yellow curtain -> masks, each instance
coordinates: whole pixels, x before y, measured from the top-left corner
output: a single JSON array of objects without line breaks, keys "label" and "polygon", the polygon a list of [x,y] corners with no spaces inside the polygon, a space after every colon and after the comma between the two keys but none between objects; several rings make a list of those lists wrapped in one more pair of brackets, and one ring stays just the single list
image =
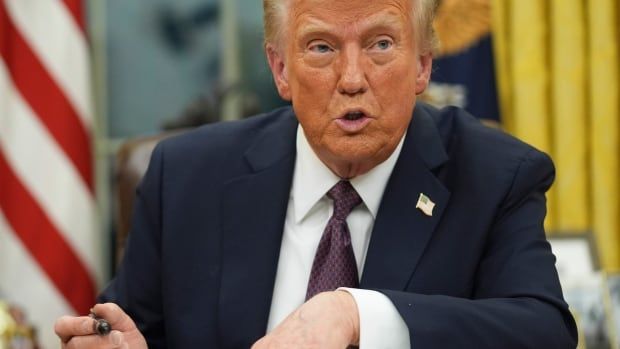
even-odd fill
[{"label": "yellow curtain", "polygon": [[590,231],[594,233],[602,264],[607,270],[620,270],[620,94],[619,90],[620,70],[620,0],[492,0],[493,32],[500,101],[503,122],[507,131],[549,153],[554,159],[557,171],[556,182],[549,195],[547,227],[550,232],[577,232]]}]

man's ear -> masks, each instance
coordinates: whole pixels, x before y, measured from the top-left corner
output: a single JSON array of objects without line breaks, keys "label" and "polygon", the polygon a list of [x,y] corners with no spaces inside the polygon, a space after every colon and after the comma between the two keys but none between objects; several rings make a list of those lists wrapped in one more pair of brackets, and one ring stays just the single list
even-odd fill
[{"label": "man's ear", "polygon": [[290,88],[288,80],[288,76],[285,64],[284,53],[272,44],[268,43],[265,45],[265,49],[269,65],[279,94],[284,100],[289,101],[291,100],[291,95]]},{"label": "man's ear", "polygon": [[432,68],[432,53],[428,53],[420,56],[417,63],[418,65],[416,80],[415,91],[417,95],[423,93],[427,87],[430,79]]}]

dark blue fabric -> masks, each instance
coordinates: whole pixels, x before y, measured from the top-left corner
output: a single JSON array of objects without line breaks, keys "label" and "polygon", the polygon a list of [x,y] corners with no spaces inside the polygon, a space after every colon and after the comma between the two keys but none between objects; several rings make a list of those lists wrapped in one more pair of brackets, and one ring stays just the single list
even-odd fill
[{"label": "dark blue fabric", "polygon": [[500,115],[496,83],[496,78],[493,55],[492,40],[491,36],[487,35],[475,44],[464,51],[453,55],[436,58],[433,62],[433,72],[431,78],[434,82],[464,85],[466,89],[466,105],[463,107],[470,113],[478,117],[491,120],[500,121]]},{"label": "dark blue fabric", "polygon": [[[551,250],[543,232],[545,209],[544,193],[553,182],[554,170],[551,160],[544,154],[502,132],[482,126],[476,119],[456,107],[439,111],[418,102],[398,161],[386,188],[373,229],[360,287],[379,290],[390,298],[408,325],[413,348],[547,348],[575,348],[576,327],[562,296]],[[101,300],[116,302],[131,315],[145,335],[150,348],[249,348],[266,330],[295,160],[296,118],[289,107],[243,121],[206,126],[157,145],[148,171],[138,190],[133,229],[119,273],[102,295]],[[414,207],[421,192],[437,204],[431,217]]]}]

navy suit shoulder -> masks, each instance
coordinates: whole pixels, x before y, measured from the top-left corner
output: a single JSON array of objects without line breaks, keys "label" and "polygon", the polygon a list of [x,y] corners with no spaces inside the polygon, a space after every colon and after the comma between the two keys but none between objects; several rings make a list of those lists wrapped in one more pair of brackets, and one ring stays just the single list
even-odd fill
[{"label": "navy suit shoulder", "polygon": [[[290,107],[283,107],[270,112],[254,116],[243,120],[217,123],[205,125],[177,136],[167,139],[159,143],[155,152],[160,151],[166,160],[165,166],[184,171],[193,172],[207,164],[210,168],[206,175],[231,171],[246,171],[248,164],[244,156],[249,149],[264,138],[270,136],[270,131],[275,131],[283,128],[292,129],[296,126],[297,122]],[[285,138],[289,135],[279,135]]]},{"label": "navy suit shoulder", "polygon": [[459,162],[459,166],[468,166],[471,171],[461,171],[460,174],[467,175],[471,174],[477,178],[486,178],[485,174],[491,174],[495,177],[500,176],[505,173],[510,177],[510,173],[515,173],[515,166],[519,166],[526,158],[534,158],[544,163],[550,171],[554,171],[552,160],[549,156],[528,144],[501,130],[482,124],[479,120],[462,109],[454,107],[450,107],[433,111],[434,119],[450,160]]},{"label": "navy suit shoulder", "polygon": [[[499,129],[482,124],[479,120],[460,108],[450,107],[439,111],[435,110],[435,119],[446,148],[450,160],[440,175],[447,187],[455,194],[465,191],[468,196],[477,196],[481,201],[485,198],[501,201],[491,203],[497,206],[498,212],[495,218],[497,220],[506,209],[517,204],[520,199],[519,195],[526,195],[535,189],[543,193],[549,189],[555,177],[555,168],[552,160],[547,154]],[[502,196],[483,194],[489,192],[490,187]]]}]

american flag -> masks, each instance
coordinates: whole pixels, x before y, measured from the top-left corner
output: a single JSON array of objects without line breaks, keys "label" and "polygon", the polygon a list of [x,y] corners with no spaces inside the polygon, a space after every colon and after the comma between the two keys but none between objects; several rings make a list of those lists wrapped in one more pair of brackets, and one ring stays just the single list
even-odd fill
[{"label": "american flag", "polygon": [[59,316],[65,314],[86,314],[93,303],[97,286],[101,279],[101,250],[96,228],[96,204],[94,192],[93,155],[93,111],[90,92],[89,53],[84,18],[83,0],[0,0],[0,297],[23,308],[32,324],[37,328],[39,340],[43,348],[57,348],[58,342],[53,333],[53,322]]}]

